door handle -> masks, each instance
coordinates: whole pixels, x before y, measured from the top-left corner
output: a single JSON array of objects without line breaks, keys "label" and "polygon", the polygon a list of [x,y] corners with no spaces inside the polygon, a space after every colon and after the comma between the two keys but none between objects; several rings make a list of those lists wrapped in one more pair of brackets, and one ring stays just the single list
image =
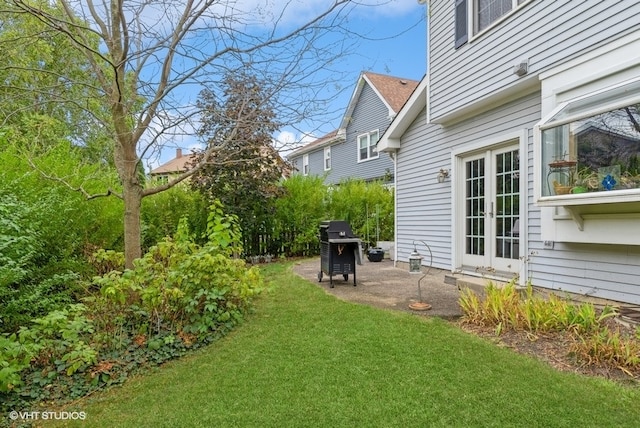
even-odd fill
[{"label": "door handle", "polygon": [[483,211],[484,212],[480,212],[481,215],[484,216],[487,214],[492,218],[494,217],[494,213],[493,211],[494,205],[492,201],[490,204],[490,211],[488,213]]}]

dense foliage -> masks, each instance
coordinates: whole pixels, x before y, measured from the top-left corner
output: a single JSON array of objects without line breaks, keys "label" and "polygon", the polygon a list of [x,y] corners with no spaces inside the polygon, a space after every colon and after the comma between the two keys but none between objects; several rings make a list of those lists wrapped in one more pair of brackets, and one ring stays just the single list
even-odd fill
[{"label": "dense foliage", "polygon": [[207,241],[206,235],[207,219],[209,208],[206,199],[201,193],[193,191],[186,185],[178,185],[164,192],[150,196],[144,199],[142,205],[142,226],[143,246],[145,250],[167,237],[173,235],[177,229],[180,221],[186,221],[196,243],[203,244]]},{"label": "dense foliage", "polygon": [[[210,213],[207,230],[208,243],[200,246],[192,241],[185,220],[173,239],[168,238],[154,246],[140,259],[136,260],[134,269],[122,271],[114,270],[94,279],[92,291],[81,303],[52,311],[43,317],[37,318],[14,334],[0,336],[0,396],[5,404],[0,410],[5,411],[16,406],[26,409],[30,400],[76,398],[98,387],[123,381],[131,371],[167,360],[223,335],[241,320],[250,307],[251,300],[263,287],[263,281],[257,268],[246,269],[244,262],[231,256],[239,251],[237,244],[240,238],[236,218],[222,214],[221,205],[213,205]],[[103,252],[100,262],[116,265],[124,260],[121,254]]]},{"label": "dense foliage", "polygon": [[[0,327],[3,332],[12,332],[33,318],[41,316],[63,303],[72,303],[80,290],[78,279],[92,273],[86,256],[98,248],[118,248],[122,240],[121,205],[114,199],[99,199],[87,201],[78,193],[57,182],[45,178],[31,167],[23,157],[18,155],[18,148],[4,140],[0,141],[4,146],[0,153],[0,164],[4,165],[0,173]],[[109,182],[113,177],[109,170],[97,165],[84,162],[82,150],[67,144],[59,143],[30,160],[67,177],[77,172],[76,182],[82,181],[89,187],[96,181]]]},{"label": "dense foliage", "polygon": [[320,222],[324,220],[345,220],[350,224],[355,234],[359,236],[367,246],[375,246],[377,241],[394,240],[394,191],[378,182],[366,182],[357,179],[347,180],[335,186],[325,186],[321,177],[296,175],[282,182],[283,195],[277,199],[274,220],[274,236],[277,241],[275,246],[285,255],[310,255],[319,253],[318,235]]},{"label": "dense foliage", "polygon": [[251,238],[268,233],[272,227],[272,219],[274,212],[274,202],[280,193],[278,183],[285,173],[286,164],[271,145],[272,136],[279,127],[277,122],[270,89],[267,84],[250,75],[241,74],[227,74],[224,80],[224,92],[220,95],[209,90],[201,91],[199,102],[202,126],[198,133],[212,152],[199,154],[196,162],[206,161],[206,165],[191,178],[191,185],[209,200],[219,199],[229,212],[237,215],[247,240],[245,245],[248,249],[254,246]]},{"label": "dense foliage", "polygon": [[389,241],[394,239],[394,195],[392,190],[377,182],[369,183],[362,180],[353,179],[342,182],[331,189],[328,200],[327,217],[331,219],[345,220],[349,223],[356,234],[368,245],[374,246],[377,241]]}]

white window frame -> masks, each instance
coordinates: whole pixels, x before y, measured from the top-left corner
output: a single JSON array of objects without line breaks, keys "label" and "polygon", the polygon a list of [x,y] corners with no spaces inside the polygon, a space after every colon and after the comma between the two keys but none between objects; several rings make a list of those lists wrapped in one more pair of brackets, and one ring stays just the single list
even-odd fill
[{"label": "white window frame", "polygon": [[[356,144],[358,160],[358,163],[376,159],[379,158],[379,153],[377,150],[377,145],[380,138],[380,134],[378,129],[367,133],[358,135],[356,139]],[[367,156],[363,158],[362,156],[361,149],[361,140],[366,139]],[[376,135],[375,136],[375,141],[373,142],[372,136]]]},{"label": "white window frame", "polygon": [[[559,120],[553,120],[557,114],[572,104],[578,105],[582,101],[601,94],[605,95],[609,92],[628,84],[636,82],[640,82],[640,78],[635,78],[621,83],[562,102],[538,123],[535,128],[536,168],[541,168],[542,156],[542,134],[544,130],[556,127],[629,105],[635,103],[640,103],[640,94],[634,93],[629,96],[625,96],[600,104],[595,104],[591,109],[580,109],[576,114],[569,114]],[[608,203],[637,201],[640,196],[640,189],[625,189],[577,194],[557,195],[542,196],[542,175],[539,171],[535,180],[535,194],[538,206],[573,206]]]},{"label": "white window frame", "polygon": [[324,170],[327,171],[331,170],[332,165],[331,164],[331,146],[328,146],[324,148]]},{"label": "white window frame", "polygon": [[468,16],[468,27],[469,41],[472,41],[476,38],[490,31],[494,28],[498,26],[519,10],[534,0],[525,0],[519,3],[519,0],[511,0],[512,4],[510,11],[496,19],[480,31],[478,28],[479,24],[478,14],[479,14],[478,0],[467,0],[471,3],[469,9],[470,12]]},{"label": "white window frame", "polygon": [[302,159],[303,167],[303,175],[305,176],[309,175],[310,170],[309,165],[309,156],[308,154],[304,154]]}]

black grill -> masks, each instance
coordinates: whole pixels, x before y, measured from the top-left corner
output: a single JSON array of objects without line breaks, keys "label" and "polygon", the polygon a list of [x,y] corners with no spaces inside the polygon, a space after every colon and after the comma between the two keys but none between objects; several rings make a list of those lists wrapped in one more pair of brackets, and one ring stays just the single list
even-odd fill
[{"label": "black grill", "polygon": [[362,250],[361,241],[353,232],[349,224],[345,221],[334,220],[322,222],[319,229],[321,249],[321,269],[318,275],[318,280],[322,282],[323,274],[329,275],[330,281],[330,285],[333,289],[333,275],[342,275],[346,282],[348,279],[348,275],[353,274],[353,285],[356,286],[356,263],[361,265],[361,256]]}]

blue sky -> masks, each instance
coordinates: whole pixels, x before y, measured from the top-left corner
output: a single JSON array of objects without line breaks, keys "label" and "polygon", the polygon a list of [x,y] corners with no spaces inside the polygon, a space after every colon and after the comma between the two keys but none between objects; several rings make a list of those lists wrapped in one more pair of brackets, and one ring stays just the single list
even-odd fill
[{"label": "blue sky", "polygon": [[[285,127],[274,136],[275,144],[285,154],[292,149],[338,128],[361,72],[368,71],[416,80],[420,80],[426,71],[426,5],[419,4],[417,0],[359,0],[348,16],[348,30],[355,35],[347,41],[352,51],[331,66],[336,75],[329,75],[326,79],[337,80],[327,87],[326,91],[338,94],[326,109],[329,113],[315,115],[304,123],[299,124],[295,127]],[[327,7],[327,0],[238,0],[236,4],[248,10],[254,9],[272,8],[272,13],[277,16],[280,10],[285,10],[284,14],[280,16],[285,25],[295,26],[308,19]],[[175,149],[180,146],[185,154],[195,147],[202,148],[193,137],[165,146],[145,162],[148,169],[171,160],[175,155]]]},{"label": "blue sky", "polygon": [[345,88],[329,110],[339,110],[340,114],[324,118],[320,116],[314,118],[316,127],[310,136],[305,136],[298,130],[284,129],[277,139],[281,141],[298,143],[318,137],[339,127],[341,119],[356,85],[358,77],[362,71],[368,71],[416,80],[420,80],[426,72],[426,5],[419,4],[417,0],[392,0],[383,5],[366,8],[366,12],[350,17],[350,30],[362,36],[356,40],[357,50],[343,61],[339,67],[345,81],[341,83]]}]

